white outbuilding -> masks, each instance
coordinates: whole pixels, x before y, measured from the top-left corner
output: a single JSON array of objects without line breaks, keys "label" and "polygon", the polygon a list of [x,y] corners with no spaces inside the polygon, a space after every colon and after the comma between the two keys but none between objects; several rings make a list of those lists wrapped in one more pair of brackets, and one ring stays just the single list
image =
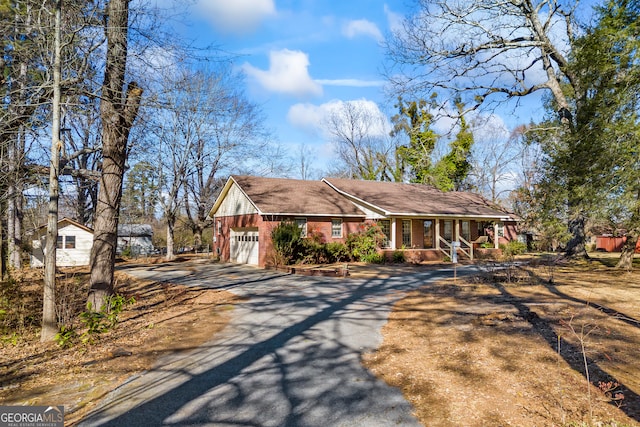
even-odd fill
[{"label": "white outbuilding", "polygon": [[[61,267],[89,265],[91,249],[93,244],[93,230],[69,218],[63,218],[58,221],[58,231],[56,257],[56,265]],[[44,251],[46,243],[46,236],[47,226],[44,225],[36,229],[32,242],[32,250],[30,260],[31,267],[44,267]]]}]

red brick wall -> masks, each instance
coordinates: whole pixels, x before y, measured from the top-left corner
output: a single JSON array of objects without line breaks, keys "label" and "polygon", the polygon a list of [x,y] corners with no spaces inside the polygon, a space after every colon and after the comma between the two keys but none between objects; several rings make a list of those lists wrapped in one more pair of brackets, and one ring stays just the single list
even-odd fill
[{"label": "red brick wall", "polygon": [[[227,262],[230,258],[230,236],[231,228],[242,228],[257,227],[259,231],[259,266],[263,267],[269,265],[273,265],[272,257],[273,253],[273,245],[271,239],[271,231],[281,222],[287,220],[295,220],[296,217],[281,217],[264,219],[257,214],[245,215],[222,217],[216,217],[214,223],[214,236],[216,236],[216,241],[214,244],[214,251],[219,254],[221,260]],[[362,220],[358,218],[353,218],[343,219],[342,227],[343,231],[341,238],[332,238],[332,217],[307,217],[307,232],[309,236],[312,233],[321,233],[323,242],[344,242],[349,234],[354,233],[359,231]],[[221,232],[218,234],[218,221],[221,221]]]},{"label": "red brick wall", "polygon": [[510,241],[515,240],[517,240],[517,224],[514,222],[504,222],[504,237],[500,237],[499,240],[499,244],[506,244]]},{"label": "red brick wall", "polygon": [[[214,252],[219,254],[222,261],[230,261],[230,236],[231,228],[257,228],[259,232],[259,265],[262,267],[273,264],[272,258],[273,250],[271,239],[271,231],[283,220],[295,220],[295,217],[284,217],[264,219],[257,214],[244,215],[221,217],[216,217],[213,225],[215,238],[214,247]],[[332,217],[307,217],[307,233],[321,233],[323,242],[344,242],[349,234],[363,231],[364,220],[357,218],[351,218],[343,219],[343,232],[341,238],[331,238]],[[423,248],[423,238],[424,232],[422,219],[412,219],[412,248],[419,249]],[[440,257],[436,252],[427,250],[412,253],[413,261],[434,260]],[[506,236],[500,239],[500,244],[517,238],[516,223],[505,223],[504,231]],[[399,249],[402,245],[402,220],[398,219],[396,225],[396,241]],[[475,240],[478,236],[477,225],[476,221],[470,221],[471,239]],[[444,233],[444,220],[440,220],[440,232]],[[220,221],[221,228],[220,233],[218,231],[218,221]],[[455,232],[455,223],[453,233]]]},{"label": "red brick wall", "polygon": [[[222,261],[228,262],[230,258],[230,236],[231,228],[249,228],[251,227],[261,229],[262,221],[261,217],[257,214],[251,214],[249,215],[241,215],[233,216],[215,217],[213,227],[213,235],[215,240],[213,245],[214,253],[218,253]],[[262,242],[262,231],[259,237],[259,241]],[[220,230],[218,226],[218,221],[220,221]]]}]

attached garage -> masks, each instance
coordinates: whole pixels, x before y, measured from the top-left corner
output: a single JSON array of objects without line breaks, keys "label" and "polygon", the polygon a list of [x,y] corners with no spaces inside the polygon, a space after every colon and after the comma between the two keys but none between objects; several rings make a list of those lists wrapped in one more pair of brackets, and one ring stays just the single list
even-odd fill
[{"label": "attached garage", "polygon": [[231,229],[230,256],[232,262],[244,264],[257,265],[259,264],[259,233],[257,228],[246,228],[242,229]]}]

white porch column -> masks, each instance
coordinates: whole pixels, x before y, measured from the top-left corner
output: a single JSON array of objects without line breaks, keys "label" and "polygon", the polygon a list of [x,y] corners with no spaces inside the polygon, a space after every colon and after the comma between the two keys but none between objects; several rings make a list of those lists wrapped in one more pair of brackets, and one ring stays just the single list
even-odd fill
[{"label": "white porch column", "polygon": [[439,218],[435,218],[435,247],[438,251],[440,248],[440,223]]},{"label": "white porch column", "polygon": [[499,248],[499,244],[498,229],[498,224],[496,221],[494,224],[494,248],[497,249]]},{"label": "white porch column", "polygon": [[457,219],[455,219],[454,224],[454,230],[455,228],[454,235],[454,241],[459,242],[460,238],[459,220]]},{"label": "white porch column", "polygon": [[397,222],[395,217],[391,218],[391,246],[392,250],[397,248],[396,243],[396,238]]}]

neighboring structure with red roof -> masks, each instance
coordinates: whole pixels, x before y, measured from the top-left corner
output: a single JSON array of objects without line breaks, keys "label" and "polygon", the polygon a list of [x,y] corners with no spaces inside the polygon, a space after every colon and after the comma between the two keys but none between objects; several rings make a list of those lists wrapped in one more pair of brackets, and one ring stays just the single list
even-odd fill
[{"label": "neighboring structure with red roof", "polygon": [[516,239],[516,218],[494,206],[480,196],[465,192],[443,192],[426,185],[329,178],[313,181],[245,176],[231,176],[208,214],[214,221],[214,248],[223,260],[264,266],[271,264],[269,256],[272,252],[271,231],[283,220],[295,221],[306,234],[312,231],[323,235],[325,241],[344,241],[348,234],[357,232],[365,222],[377,222],[387,236],[389,252],[399,249],[410,251],[410,259],[416,261],[442,258],[450,249],[452,241],[459,243],[461,254],[473,259],[474,241],[491,239],[497,249],[498,243]]}]

